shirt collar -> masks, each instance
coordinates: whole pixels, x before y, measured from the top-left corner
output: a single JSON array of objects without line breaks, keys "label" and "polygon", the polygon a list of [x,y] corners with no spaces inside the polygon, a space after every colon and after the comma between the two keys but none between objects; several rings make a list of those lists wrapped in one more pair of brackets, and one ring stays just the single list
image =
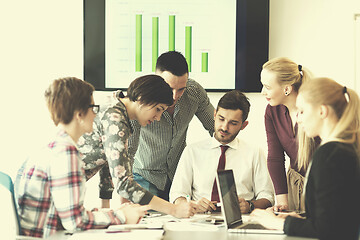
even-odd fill
[{"label": "shirt collar", "polygon": [[[213,148],[217,148],[221,146],[222,144],[213,137],[211,138],[210,147]],[[238,145],[239,139],[237,138],[236,137],[233,141],[227,144],[225,144],[231,148],[236,149],[238,149]]]},{"label": "shirt collar", "polygon": [[59,142],[66,142],[71,144],[76,147],[76,148],[79,152],[78,147],[77,143],[75,143],[75,142],[62,127],[56,127],[58,128],[57,131],[57,138]]}]

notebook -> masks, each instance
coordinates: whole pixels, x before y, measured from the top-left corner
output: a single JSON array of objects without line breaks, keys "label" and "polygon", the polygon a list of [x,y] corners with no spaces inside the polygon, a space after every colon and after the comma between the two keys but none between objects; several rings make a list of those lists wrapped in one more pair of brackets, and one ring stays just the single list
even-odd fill
[{"label": "notebook", "polygon": [[239,204],[233,172],[232,170],[224,170],[222,171],[218,171],[216,176],[219,195],[220,200],[222,205],[222,214],[224,218],[225,224],[229,232],[240,233],[253,233],[276,234],[284,234],[283,230],[272,230],[266,229],[262,225],[258,223],[251,222],[243,223],[242,216]]}]

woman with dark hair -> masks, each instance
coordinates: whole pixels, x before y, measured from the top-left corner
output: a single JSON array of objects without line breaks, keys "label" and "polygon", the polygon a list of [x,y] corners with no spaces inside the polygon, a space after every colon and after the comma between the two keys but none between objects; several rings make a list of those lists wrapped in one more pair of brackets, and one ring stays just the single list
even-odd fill
[{"label": "woman with dark hair", "polygon": [[[88,179],[100,171],[102,183],[111,187],[113,178],[116,183],[115,188],[120,197],[141,205],[149,204],[152,209],[166,213],[178,217],[188,217],[193,215],[196,211],[196,205],[192,203],[186,203],[179,205],[172,204],[152,194],[140,186],[137,182],[133,180],[132,163],[128,151],[128,140],[132,132],[130,120],[136,120],[141,126],[145,126],[154,121],[159,121],[163,112],[173,104],[172,90],[162,77],[155,75],[146,75],[136,79],[130,84],[125,97],[121,92],[119,100],[115,105],[111,105],[101,111],[94,121],[94,130],[92,134],[86,134],[81,137],[79,141],[80,150],[83,154],[83,161],[85,164],[85,171]],[[110,191],[100,192],[102,203],[102,207],[109,207],[109,199],[113,196],[103,196]]]},{"label": "woman with dark hair", "polygon": [[89,212],[84,208],[85,178],[78,149],[75,143],[85,133],[92,132],[94,119],[99,110],[99,105],[94,105],[93,95],[94,87],[88,83],[76,78],[62,78],[52,82],[45,93],[46,103],[54,123],[58,128],[57,135],[43,148],[28,158],[19,170],[15,184],[18,207],[22,235],[45,238],[54,233],[59,229],[65,229],[70,232],[95,228],[105,228],[112,224],[131,223],[137,223],[149,207],[136,204],[123,206],[117,210],[104,212],[100,211]]}]

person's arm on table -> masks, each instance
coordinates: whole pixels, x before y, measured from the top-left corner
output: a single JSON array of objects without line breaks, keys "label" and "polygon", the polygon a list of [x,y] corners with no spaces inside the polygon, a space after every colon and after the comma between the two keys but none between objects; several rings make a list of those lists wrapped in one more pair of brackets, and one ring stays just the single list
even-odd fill
[{"label": "person's arm on table", "polygon": [[269,229],[279,230],[283,230],[284,228],[285,217],[277,217],[271,210],[255,209],[250,215],[252,219],[258,222],[265,227]]},{"label": "person's arm on table", "polygon": [[134,222],[133,219],[137,218],[140,219],[145,213],[149,206],[145,206],[141,208],[137,207],[106,211],[87,211],[83,205],[85,183],[85,179],[83,177],[81,165],[75,147],[68,147],[59,154],[59,161],[52,161],[51,166],[51,173],[49,177],[51,195],[58,215],[62,225],[68,231],[73,232],[76,230],[82,230],[94,228],[104,228],[113,224],[127,223],[126,218],[129,218],[129,221]]},{"label": "person's arm on table", "polygon": [[191,202],[193,207],[197,208],[196,211],[199,212],[198,206],[195,201],[191,201],[192,191],[193,171],[192,154],[191,147],[187,146],[184,150],[180,159],[175,173],[172,184],[169,194],[170,202],[175,203],[175,205],[179,205]]},{"label": "person's arm on table", "polygon": [[263,198],[255,200],[248,200],[248,201],[241,197],[238,197],[241,213],[248,213],[252,212],[255,208],[264,209],[265,209],[271,206],[271,202],[267,199]]},{"label": "person's arm on table", "polygon": [[[202,198],[197,201],[190,200],[192,202],[196,204],[196,213],[202,213],[210,211],[215,211],[216,209],[215,203],[205,198]],[[190,201],[185,197],[178,197],[174,202],[175,204],[179,204],[187,202],[189,202]]]}]

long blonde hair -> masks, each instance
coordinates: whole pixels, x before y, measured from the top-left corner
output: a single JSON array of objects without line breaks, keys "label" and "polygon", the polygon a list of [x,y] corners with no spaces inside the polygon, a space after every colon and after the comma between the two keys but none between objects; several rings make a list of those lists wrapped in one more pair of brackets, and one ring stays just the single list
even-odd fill
[{"label": "long blonde hair", "polygon": [[[299,89],[303,83],[307,83],[312,76],[312,73],[306,68],[301,65],[296,64],[296,63],[288,58],[284,57],[278,57],[270,60],[265,63],[262,68],[267,70],[275,74],[276,78],[281,86],[288,85],[292,86],[296,93],[298,93]],[[309,161],[308,161],[316,147],[316,144],[313,138],[307,137],[305,133],[300,129],[298,129],[297,138],[299,148],[297,155],[297,165],[299,170],[303,169],[306,170],[308,165]]]},{"label": "long blonde hair", "polygon": [[338,119],[338,121],[331,133],[329,139],[341,142],[349,143],[355,146],[358,156],[360,156],[360,101],[357,93],[353,90],[340,85],[340,84],[333,80],[328,78],[315,78],[300,87],[300,93],[308,103],[315,105],[326,105],[331,107],[334,111]]}]

